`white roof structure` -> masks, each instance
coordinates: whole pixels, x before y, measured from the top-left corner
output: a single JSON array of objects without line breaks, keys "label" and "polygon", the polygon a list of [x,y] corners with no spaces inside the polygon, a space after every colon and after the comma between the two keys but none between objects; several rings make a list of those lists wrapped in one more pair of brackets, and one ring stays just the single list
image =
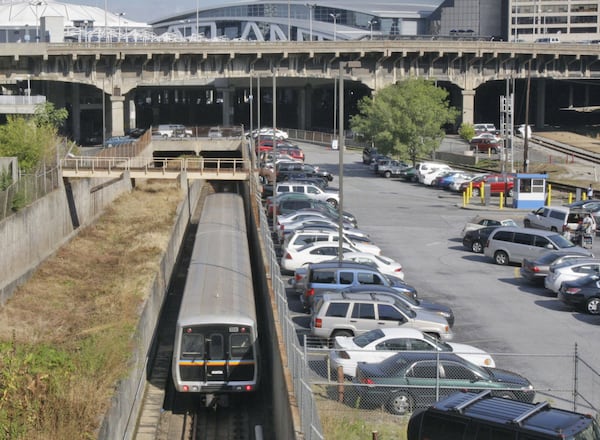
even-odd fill
[{"label": "white roof structure", "polygon": [[26,26],[36,27],[42,17],[64,17],[64,27],[80,26],[83,22],[92,23],[97,27],[110,27],[114,28],[126,26],[130,29],[137,28],[151,28],[148,24],[125,19],[121,15],[112,13],[97,7],[58,2],[51,0],[0,0],[0,28],[22,28]]}]

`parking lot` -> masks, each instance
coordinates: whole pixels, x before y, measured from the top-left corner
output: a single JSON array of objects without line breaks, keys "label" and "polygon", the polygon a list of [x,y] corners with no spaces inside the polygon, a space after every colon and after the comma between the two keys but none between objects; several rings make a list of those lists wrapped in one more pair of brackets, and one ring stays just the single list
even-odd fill
[{"label": "parking lot", "polygon": [[[498,367],[517,372],[528,378],[536,386],[537,400],[550,400],[553,405],[573,409],[572,394],[575,380],[574,355],[575,350],[590,367],[600,371],[600,354],[598,349],[600,318],[570,310],[541,286],[533,286],[520,279],[518,266],[498,266],[481,254],[475,254],[463,249],[460,233],[465,223],[474,216],[486,212],[463,209],[461,195],[398,180],[376,177],[361,160],[361,152],[349,150],[344,153],[343,208],[357,216],[359,228],[369,233],[374,243],[382,249],[382,254],[397,260],[403,265],[406,281],[416,287],[420,297],[449,305],[455,313],[454,341],[475,345],[492,354]],[[306,154],[306,162],[324,167],[336,175],[330,187],[338,187],[338,151],[300,143]],[[578,374],[578,389],[593,407],[600,408],[600,387],[597,376]],[[303,313],[298,297],[290,291],[288,299],[300,336],[308,332],[309,316]],[[527,211],[506,208],[503,212],[520,224]],[[594,254],[600,255],[600,244],[597,239],[594,244]],[[578,411],[586,407],[578,396]]]}]

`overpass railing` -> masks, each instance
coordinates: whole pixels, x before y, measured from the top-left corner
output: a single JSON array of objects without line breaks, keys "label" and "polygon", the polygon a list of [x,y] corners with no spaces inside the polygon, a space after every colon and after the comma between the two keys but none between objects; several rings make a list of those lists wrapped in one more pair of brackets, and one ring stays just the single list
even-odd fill
[{"label": "overpass railing", "polygon": [[205,173],[234,175],[238,173],[248,174],[250,167],[250,163],[247,159],[231,158],[166,158],[132,157],[92,157],[78,156],[61,159],[61,167],[64,177],[84,177],[120,174],[124,172],[141,172],[151,178],[158,178],[162,175],[174,177],[184,172],[204,174]]}]

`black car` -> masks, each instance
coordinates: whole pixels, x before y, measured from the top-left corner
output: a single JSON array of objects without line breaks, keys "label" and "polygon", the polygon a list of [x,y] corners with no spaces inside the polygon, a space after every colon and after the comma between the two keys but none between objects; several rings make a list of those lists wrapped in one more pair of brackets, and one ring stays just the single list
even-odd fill
[{"label": "black car", "polygon": [[295,177],[304,176],[304,178],[309,177],[319,177],[325,179],[330,183],[333,179],[333,175],[328,171],[309,164],[294,162],[282,162],[277,165],[277,181],[291,180]]},{"label": "black car", "polygon": [[453,353],[443,352],[400,352],[379,363],[359,362],[356,369],[356,375],[353,381],[356,385],[356,391],[360,397],[359,404],[374,407],[384,406],[392,414],[402,415],[413,410],[417,407],[426,407],[434,403],[439,399],[444,398],[459,390],[479,391],[491,390],[491,395],[515,399],[526,402],[532,402],[535,395],[532,384],[521,375],[502,369],[478,366]]},{"label": "black car", "polygon": [[564,303],[593,315],[600,315],[600,275],[592,275],[572,281],[564,281],[561,286],[558,293],[558,299]]},{"label": "black car", "polygon": [[490,234],[496,229],[501,226],[490,226],[468,231],[465,234],[462,241],[464,247],[476,253],[482,253],[486,242]]}]

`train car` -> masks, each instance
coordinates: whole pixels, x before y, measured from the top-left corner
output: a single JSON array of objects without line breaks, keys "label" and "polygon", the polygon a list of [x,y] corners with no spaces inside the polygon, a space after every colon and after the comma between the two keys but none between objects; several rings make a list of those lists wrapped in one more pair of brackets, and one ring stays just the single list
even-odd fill
[{"label": "train car", "polygon": [[206,398],[206,405],[226,404],[229,393],[242,393],[254,391],[258,385],[259,369],[259,354],[256,312],[244,204],[241,196],[233,193],[216,193],[206,197],[196,234],[176,327],[172,368],[173,379],[176,390],[183,393],[197,393]]}]

